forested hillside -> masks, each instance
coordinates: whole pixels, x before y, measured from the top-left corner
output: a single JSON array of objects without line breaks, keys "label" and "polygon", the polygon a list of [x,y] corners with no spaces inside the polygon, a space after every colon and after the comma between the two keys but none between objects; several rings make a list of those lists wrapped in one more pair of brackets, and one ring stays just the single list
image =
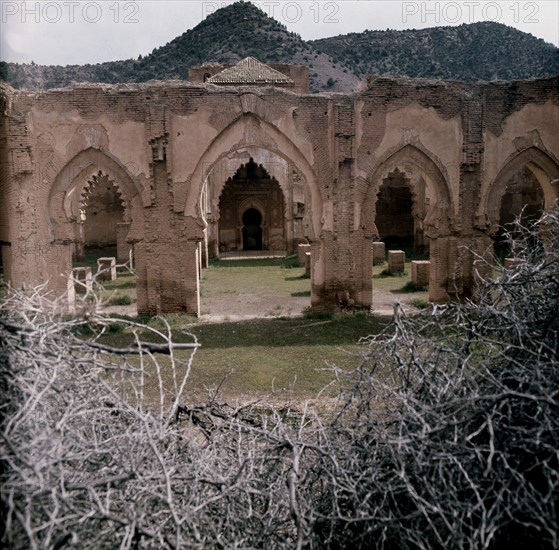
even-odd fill
[{"label": "forested hillside", "polygon": [[250,55],[266,63],[277,62],[308,65],[312,91],[352,91],[367,74],[376,74],[462,80],[522,79],[559,74],[559,49],[531,35],[497,23],[475,23],[461,26],[399,31],[367,31],[306,42],[249,2],[238,2],[215,12],[195,27],[144,57],[92,65],[46,66],[31,64],[0,63],[0,78],[16,88],[45,89],[66,86],[74,82],[142,82],[150,80],[187,79],[188,68],[211,62],[230,64]]}]

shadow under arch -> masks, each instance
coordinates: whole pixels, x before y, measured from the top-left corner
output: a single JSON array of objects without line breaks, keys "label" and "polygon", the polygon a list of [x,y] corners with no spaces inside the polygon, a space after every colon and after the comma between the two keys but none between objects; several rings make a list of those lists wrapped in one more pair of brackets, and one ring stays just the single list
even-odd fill
[{"label": "shadow under arch", "polygon": [[[206,179],[208,175],[219,161],[237,152],[252,148],[266,150],[294,166],[301,172],[309,194],[310,204],[307,210],[307,218],[305,222],[307,237],[313,240],[320,236],[322,211],[322,197],[313,168],[298,147],[293,143],[291,139],[273,125],[251,113],[247,113],[240,116],[215,137],[199,160],[190,178],[184,209],[185,215],[204,222],[204,216],[200,208],[200,202]],[[243,132],[244,139],[239,140],[239,131],[247,130],[250,124],[250,132]]]},{"label": "shadow under arch", "polygon": [[500,220],[500,210],[501,202],[507,190],[508,183],[513,176],[525,167],[533,173],[542,189],[544,198],[544,210],[550,211],[556,204],[559,199],[559,161],[551,156],[551,154],[533,146],[514,154],[506,160],[495,178],[490,185],[486,194],[481,201],[481,216],[485,215],[489,228],[489,233],[493,235],[498,231]]},{"label": "shadow under arch", "polygon": [[397,171],[405,175],[410,181],[412,196],[416,194],[415,186],[423,179],[431,197],[431,203],[423,221],[426,234],[430,236],[441,233],[446,235],[450,228],[450,217],[454,211],[454,205],[447,178],[432,157],[414,145],[407,144],[395,151],[389,151],[377,164],[368,180],[363,205],[365,237],[376,237],[375,215],[377,198],[383,181],[392,173]]},{"label": "shadow under arch", "polygon": [[93,148],[88,148],[75,155],[62,169],[57,175],[49,193],[48,208],[52,234],[52,241],[71,241],[73,237],[73,232],[69,226],[75,221],[77,213],[75,207],[89,179],[100,171],[110,177],[110,178],[121,194],[123,199],[131,205],[141,196],[141,185],[119,160],[108,152]]},{"label": "shadow under arch", "polygon": [[263,225],[265,221],[262,208],[258,208],[259,204],[254,204],[247,208],[241,207],[242,214],[241,218],[242,228],[242,250],[263,250]]}]

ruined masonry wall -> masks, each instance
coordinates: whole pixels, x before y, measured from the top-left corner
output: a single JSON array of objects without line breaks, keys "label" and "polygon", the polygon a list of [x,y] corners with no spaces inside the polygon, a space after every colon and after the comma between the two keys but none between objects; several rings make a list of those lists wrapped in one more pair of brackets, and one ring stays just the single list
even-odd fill
[{"label": "ruined masonry wall", "polygon": [[[219,174],[220,167],[240,165],[248,155],[263,158],[266,170],[272,175],[275,162],[284,176],[278,177],[288,211],[297,217],[297,231],[311,244],[311,306],[316,310],[370,308],[372,297],[372,243],[378,233],[375,224],[377,194],[384,179],[396,170],[404,174],[416,196],[428,196],[429,202],[422,229],[431,244],[430,299],[440,301],[474,294],[474,256],[462,253],[466,247],[485,255],[490,248],[500,201],[511,173],[528,166],[542,187],[546,208],[550,208],[559,194],[559,78],[519,82],[470,84],[376,77],[360,93],[303,95],[272,88],[222,88],[178,82],[158,82],[134,85],[83,85],[44,92],[15,91],[5,86],[0,89],[2,124],[0,128],[0,240],[6,280],[18,287],[47,282],[57,293],[67,290],[76,230],[78,196],[92,176],[100,171],[117,184],[131,225],[126,239],[134,246],[138,279],[138,308],[140,313],[183,312],[198,313],[199,255],[207,232],[206,206],[200,207],[206,181],[224,181],[233,174]],[[217,208],[210,199],[207,208]]]}]

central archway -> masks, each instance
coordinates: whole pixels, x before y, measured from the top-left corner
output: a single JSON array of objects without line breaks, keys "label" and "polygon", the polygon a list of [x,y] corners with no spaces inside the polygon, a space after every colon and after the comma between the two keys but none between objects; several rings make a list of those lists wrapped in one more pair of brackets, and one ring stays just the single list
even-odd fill
[{"label": "central archway", "polygon": [[322,196],[316,175],[307,157],[291,139],[273,125],[251,113],[245,113],[235,120],[214,139],[205,152],[199,159],[183,191],[177,191],[177,205],[184,205],[185,216],[199,221],[201,226],[207,222],[208,209],[215,210],[207,193],[209,180],[215,177],[216,173],[227,173],[229,169],[229,162],[239,155],[250,156],[259,164],[265,165],[269,173],[277,179],[284,192],[287,187],[294,187],[293,200],[301,219],[301,230],[305,236],[305,240],[313,241],[319,238],[322,227]]},{"label": "central archway", "polygon": [[[297,243],[305,239],[303,221],[307,196],[298,178],[296,169],[280,157],[263,148],[250,147],[235,151],[219,160],[208,173],[201,199],[201,210],[204,214],[206,243],[201,243],[207,250],[207,268],[200,271],[201,298],[200,313],[216,319],[299,314],[309,305],[311,294],[310,281],[304,277],[304,267],[296,268],[294,254]],[[295,211],[294,205],[302,205],[301,211]]]},{"label": "central archway", "polygon": [[240,251],[269,251],[277,255],[286,255],[288,250],[293,250],[292,236],[296,232],[293,227],[293,217],[288,215],[286,207],[289,197],[289,188],[282,189],[276,178],[272,177],[264,167],[255,163],[251,156],[249,161],[241,165],[232,177],[229,177],[223,186],[213,190],[215,198],[219,193],[219,214],[212,218],[218,222],[210,225],[210,239],[214,239],[218,242],[219,255]]},{"label": "central archway", "polygon": [[324,272],[320,241],[323,223],[323,204],[321,191],[313,167],[314,162],[312,149],[308,148],[306,143],[295,144],[293,138],[252,112],[244,112],[214,138],[200,157],[192,173],[187,177],[186,185],[175,194],[175,207],[184,211],[192,240],[197,242],[191,257],[192,262],[200,267],[189,307],[198,315],[200,311],[199,290],[199,278],[202,273],[202,267],[207,267],[211,258],[220,257],[217,231],[219,220],[219,197],[227,179],[235,174],[241,164],[246,164],[252,157],[256,164],[263,166],[270,175],[277,180],[284,197],[285,239],[288,254],[294,254],[299,244],[311,243],[311,306],[316,307],[322,300],[319,290],[324,283]]}]

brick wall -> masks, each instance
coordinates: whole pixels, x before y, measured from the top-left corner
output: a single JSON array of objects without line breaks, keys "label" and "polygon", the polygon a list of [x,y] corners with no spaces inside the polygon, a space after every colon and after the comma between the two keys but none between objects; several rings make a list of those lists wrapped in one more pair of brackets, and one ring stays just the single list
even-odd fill
[{"label": "brick wall", "polygon": [[272,88],[215,88],[180,82],[115,85],[92,84],[45,92],[17,92],[2,86],[0,93],[2,123],[0,133],[1,179],[0,234],[6,278],[19,286],[49,280],[52,288],[62,292],[71,266],[71,253],[77,238],[74,194],[79,192],[95,169],[102,169],[119,187],[131,222],[127,239],[134,245],[138,275],[138,306],[140,313],[198,312],[200,249],[205,250],[208,220],[219,208],[219,195],[199,206],[208,173],[226,159],[230,166],[241,166],[249,155],[260,155],[265,169],[271,172],[275,160],[288,175],[279,179],[286,211],[294,223],[287,228],[297,240],[311,243],[312,305],[316,310],[370,308],[372,251],[378,193],[383,180],[396,169],[430,196],[420,228],[431,243],[430,296],[435,302],[474,294],[474,255],[461,253],[465,246],[484,252],[491,242],[486,203],[496,177],[517,153],[537,149],[532,164],[545,157],[538,179],[548,205],[559,192],[550,182],[559,177],[557,128],[559,124],[559,78],[512,83],[471,84],[377,77],[369,79],[365,91],[350,95],[332,94],[300,95]]}]

